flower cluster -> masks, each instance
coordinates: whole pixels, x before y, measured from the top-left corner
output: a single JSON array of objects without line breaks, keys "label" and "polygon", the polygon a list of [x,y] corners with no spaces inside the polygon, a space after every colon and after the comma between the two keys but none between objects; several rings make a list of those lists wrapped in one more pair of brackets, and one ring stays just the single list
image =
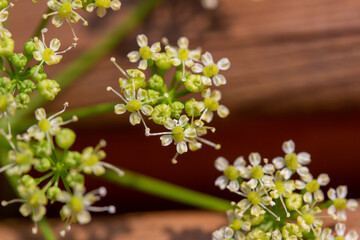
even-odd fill
[{"label": "flower cluster", "polygon": [[[5,171],[10,175],[14,175],[19,177],[19,184],[17,188],[20,198],[9,201],[2,201],[3,206],[13,203],[18,202],[22,203],[19,210],[24,217],[29,216],[36,224],[32,232],[37,233],[37,222],[41,220],[46,213],[46,206],[55,202],[60,202],[65,204],[60,211],[60,215],[66,222],[65,229],[61,232],[62,236],[69,229],[72,222],[78,222],[82,224],[88,223],[91,218],[89,211],[108,211],[113,214],[115,210],[114,206],[104,207],[98,207],[92,206],[100,197],[106,195],[106,190],[103,188],[85,194],[84,179],[84,174],[93,174],[97,176],[104,174],[106,168],[116,171],[119,175],[123,175],[122,171],[108,163],[102,161],[106,156],[105,152],[101,149],[106,145],[103,139],[96,147],[88,147],[80,152],[71,150],[76,138],[76,134],[71,129],[62,127],[65,125],[78,119],[75,115],[69,120],[64,121],[59,115],[65,111],[67,104],[66,102],[62,111],[48,117],[44,109],[40,108],[35,111],[35,115],[37,123],[28,128],[26,133],[17,136],[16,141],[8,139],[11,149],[8,153],[8,164],[0,168],[0,173]],[[31,170],[37,172],[36,176],[41,176],[36,178],[29,175]],[[5,135],[4,131],[0,132]]]},{"label": "flower cluster", "polygon": [[[221,93],[216,87],[226,84],[226,78],[220,73],[230,68],[230,62],[226,57],[215,62],[210,52],[201,53],[201,49],[189,49],[189,40],[185,37],[181,37],[177,42],[177,46],[170,45],[167,39],[163,38],[164,51],[161,51],[161,43],[159,42],[149,45],[147,36],[143,35],[137,35],[138,50],[129,53],[128,57],[131,63],[139,62],[137,69],[124,70],[115,61],[115,57],[111,59],[123,76],[119,78],[120,92],[108,86],[108,91],[112,91],[121,98],[122,102],[114,106],[115,114],[123,114],[130,111],[130,123],[134,125],[143,123],[146,136],[159,136],[163,146],[168,146],[173,142],[176,146],[176,153],[172,160],[173,164],[177,162],[177,156],[190,150],[194,151],[200,149],[204,143],[220,150],[220,146],[203,138],[209,129],[212,133],[216,129],[205,125],[213,120],[214,112],[223,119],[229,115],[229,109],[220,103]],[[157,124],[164,126],[168,131],[156,133],[152,133],[146,123],[146,118]],[[147,69],[151,70],[150,78],[145,75]],[[166,84],[167,78],[172,79],[171,83]]]},{"label": "flower cluster", "polygon": [[[358,239],[358,234],[354,231],[348,232],[344,238],[345,233],[346,209],[355,210],[358,204],[356,200],[346,199],[347,191],[347,186],[340,186],[335,189],[331,188],[327,193],[329,200],[325,202],[325,195],[321,188],[329,183],[330,179],[327,174],[321,174],[315,179],[306,165],[310,163],[310,154],[305,152],[295,153],[295,143],[291,140],[283,143],[284,157],[276,157],[270,162],[267,158],[262,159],[259,153],[250,153],[249,158],[250,165],[245,161],[244,157],[238,157],[232,166],[223,156],[215,160],[215,167],[224,174],[216,179],[215,185],[222,189],[227,189],[243,198],[237,202],[232,202],[233,208],[227,211],[228,218],[230,222],[228,226],[223,227],[213,233],[213,240],[234,239],[240,240],[261,239],[261,240],[270,239],[278,240],[283,239],[324,239],[328,240],[338,239],[345,239],[354,240]],[[324,227],[322,218],[330,217],[338,221],[334,230]],[[322,209],[328,207],[327,215]]]},{"label": "flower cluster", "polygon": [[[57,27],[61,27],[65,20],[68,24],[73,34],[73,39],[78,42],[78,38],[71,24],[72,23],[76,23],[80,20],[82,21],[84,26],[88,26],[88,22],[76,11],[80,9],[85,9],[89,12],[93,12],[96,8],[96,12],[99,17],[104,17],[106,13],[107,9],[111,8],[113,10],[119,10],[121,6],[121,2],[118,0],[58,0],[48,0],[47,5],[51,12],[43,15],[43,18],[46,19],[52,15],[52,24]],[[37,0],[32,1],[37,2]]]}]

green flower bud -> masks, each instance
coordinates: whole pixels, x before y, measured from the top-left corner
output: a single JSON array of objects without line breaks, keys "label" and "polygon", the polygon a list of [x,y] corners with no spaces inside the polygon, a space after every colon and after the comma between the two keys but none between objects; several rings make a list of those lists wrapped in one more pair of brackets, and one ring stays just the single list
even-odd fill
[{"label": "green flower bud", "polygon": [[0,10],[1,10],[8,6],[8,1],[6,0],[0,0]]},{"label": "green flower bud", "polygon": [[261,202],[261,197],[257,192],[253,191],[250,192],[250,194],[249,192],[247,197],[250,202],[254,205],[259,205]]},{"label": "green flower bud", "polygon": [[159,92],[151,89],[150,89],[148,90],[147,91],[147,95],[145,99],[146,100],[144,101],[149,103],[147,104],[154,105],[158,102],[158,100],[154,100],[158,98],[159,98],[160,94]]},{"label": "green flower bud", "polygon": [[40,67],[37,65],[32,68],[31,67],[30,74],[31,78],[38,82],[42,80],[47,78],[47,75],[45,71],[42,66]]},{"label": "green flower bud", "polygon": [[35,44],[33,40],[31,39],[25,43],[24,46],[24,51],[25,49],[26,55],[27,55],[31,57],[33,56],[33,52],[36,51]]},{"label": "green flower bud", "polygon": [[154,74],[149,80],[148,82],[151,89],[152,88],[154,90],[162,90],[164,86],[164,80],[160,75]]},{"label": "green flower bud", "polygon": [[54,186],[50,187],[47,191],[47,196],[50,201],[51,199],[51,203],[52,203],[58,200],[58,197],[61,192],[61,189],[60,188],[56,186]]},{"label": "green flower bud", "polygon": [[20,180],[20,185],[24,185],[24,186],[29,188],[32,187],[36,186],[36,181],[31,176],[26,174],[26,175],[23,176]]},{"label": "green flower bud", "polygon": [[293,239],[294,237],[301,238],[302,238],[302,232],[300,228],[297,224],[291,223],[287,223],[282,229],[282,235],[284,239]]},{"label": "green flower bud", "polygon": [[30,102],[30,96],[29,98],[28,94],[24,93],[19,93],[15,98],[16,104],[17,102],[16,106],[18,109],[23,110],[27,109],[28,106]]},{"label": "green flower bud", "polygon": [[22,68],[20,67],[25,67],[27,63],[27,58],[21,53],[16,54],[12,55],[11,60],[12,63],[17,67]]},{"label": "green flower bud", "polygon": [[62,128],[59,133],[55,136],[56,143],[60,148],[64,149],[68,149],[73,145],[75,141],[76,135],[74,131],[68,128]]},{"label": "green flower bud", "polygon": [[303,201],[302,199],[302,195],[297,193],[293,193],[287,198],[286,198],[285,202],[288,209],[289,210],[294,210],[299,209],[302,205]]},{"label": "green flower bud", "polygon": [[159,56],[157,60],[155,62],[156,66],[160,69],[163,70],[167,70],[172,67],[172,65],[171,58],[165,53],[159,53],[158,56]]},{"label": "green flower bud", "polygon": [[189,117],[193,117],[191,116],[197,117],[201,115],[202,105],[203,104],[197,101],[193,98],[189,100],[185,103],[185,111]]},{"label": "green flower bud", "polygon": [[0,38],[0,56],[11,56],[13,54],[14,48],[14,41],[10,38],[8,36],[4,35],[3,38]]},{"label": "green flower bud", "polygon": [[240,230],[242,225],[243,225],[244,221],[243,221],[239,219],[236,219],[232,221],[229,225],[229,227],[235,231],[236,231]]},{"label": "green flower bud", "polygon": [[162,125],[164,124],[168,117],[169,119],[171,115],[171,107],[166,104],[160,104],[155,107],[150,118],[148,119],[152,119],[155,123]]},{"label": "green flower bud", "polygon": [[237,179],[239,175],[238,171],[234,166],[230,165],[224,170],[224,175],[230,180],[235,180]]},{"label": "green flower bud", "polygon": [[[11,82],[9,78],[5,77],[0,77],[0,93],[4,94],[8,92],[10,90],[11,86]],[[0,59],[2,59],[1,57]]]},{"label": "green flower bud", "polygon": [[185,108],[184,104],[179,101],[176,101],[174,102],[170,105],[171,109],[171,117],[174,118],[179,119],[184,108]]},{"label": "green flower bud", "polygon": [[193,74],[187,77],[185,82],[184,83],[186,89],[191,92],[201,92],[206,87],[203,83],[202,79],[200,75],[195,75]]},{"label": "green flower bud", "polygon": [[[183,76],[183,70],[181,69],[182,70],[177,70],[175,73],[175,78],[178,82],[182,82]],[[186,71],[185,72],[185,78],[188,78],[191,74],[190,72]]]},{"label": "green flower bud", "polygon": [[59,85],[55,80],[46,79],[41,81],[37,84],[37,88],[41,95],[45,97],[45,98],[49,100],[53,100],[60,90],[60,86]]},{"label": "green flower bud", "polygon": [[47,141],[46,140],[42,140],[38,142],[33,145],[34,148],[34,152],[36,156],[40,156],[43,157],[47,156],[49,146]]},{"label": "green flower bud", "polygon": [[22,93],[30,94],[36,87],[34,83],[30,80],[25,80],[20,83],[19,92],[24,92]]},{"label": "green flower bud", "polygon": [[66,177],[67,182],[69,183],[70,187],[73,187],[77,185],[77,184],[84,185],[84,176],[81,174],[75,171],[71,171]]},{"label": "green flower bud", "polygon": [[73,151],[69,151],[64,158],[64,163],[69,166],[73,168],[74,167],[75,167],[79,165],[81,160],[81,154],[79,152]]},{"label": "green flower bud", "polygon": [[42,172],[48,171],[50,169],[51,165],[51,163],[49,159],[45,157],[44,157],[40,159],[41,160],[35,161],[34,167],[37,171]]}]

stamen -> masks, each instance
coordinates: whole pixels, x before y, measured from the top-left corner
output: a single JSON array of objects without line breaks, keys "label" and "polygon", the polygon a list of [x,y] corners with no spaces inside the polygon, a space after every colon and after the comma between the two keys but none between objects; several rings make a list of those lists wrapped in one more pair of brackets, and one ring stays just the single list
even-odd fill
[{"label": "stamen", "polygon": [[78,117],[74,115],[71,119],[65,121],[57,125],[60,126],[66,125],[73,122],[77,122],[78,121]]},{"label": "stamen", "polygon": [[65,107],[60,111],[54,114],[48,118],[49,121],[53,119],[64,112],[65,112],[65,111],[69,104],[67,103],[69,102],[65,102],[63,106]]},{"label": "stamen", "polygon": [[65,53],[71,49],[72,47],[76,47],[77,44],[75,43],[73,43],[72,46],[70,46],[66,49],[60,52],[55,53],[57,54],[61,54]]},{"label": "stamen", "polygon": [[279,217],[264,205],[261,203],[258,204],[267,211],[276,218],[277,221],[280,221],[280,217]]},{"label": "stamen", "polygon": [[283,206],[285,210],[287,218],[288,217],[290,217],[290,213],[288,211],[285,203],[284,203],[282,195],[280,195],[280,199]]},{"label": "stamen", "polygon": [[108,163],[104,162],[102,162],[102,165],[105,167],[114,171],[120,176],[124,176],[125,173],[123,173],[125,172],[116,167]]},{"label": "stamen", "polygon": [[50,16],[55,15],[59,12],[56,11],[54,12],[52,12],[48,14],[43,14],[42,17],[44,19],[46,19]]},{"label": "stamen", "polygon": [[38,227],[37,222],[34,222],[35,225],[32,229],[32,234],[37,234],[38,232]]},{"label": "stamen", "polygon": [[76,34],[69,20],[67,19],[69,18],[66,18],[66,22],[67,22],[71,30],[73,35],[73,39],[74,41],[78,41],[79,39],[76,35]]},{"label": "stamen", "polygon": [[45,38],[44,33],[45,33],[49,30],[47,28],[43,28],[41,31],[43,44],[44,44],[45,48],[47,48],[45,41]]},{"label": "stamen", "polygon": [[112,58],[111,56],[110,61],[114,63],[114,64],[120,71],[125,77],[129,79],[131,77],[126,73],[128,72],[124,71],[116,62],[116,60],[113,56]]},{"label": "stamen", "polygon": [[11,147],[14,151],[17,151],[15,146],[13,142],[11,140],[11,136],[9,139],[9,135],[7,135],[3,129],[0,129],[0,134],[3,135],[8,142]]},{"label": "stamen", "polygon": [[107,88],[107,91],[111,91],[115,93],[117,95],[126,103],[128,102],[124,97],[111,87],[109,85]]},{"label": "stamen", "polygon": [[14,163],[10,164],[8,164],[0,168],[0,173],[1,173],[14,166],[16,164]]},{"label": "stamen", "polygon": [[222,147],[221,146],[220,144],[216,144],[208,140],[204,139],[200,137],[195,138],[197,139],[203,143],[215,148],[217,150],[218,150]]},{"label": "stamen", "polygon": [[245,210],[243,210],[239,213],[238,214],[239,217],[242,218],[244,213],[253,205],[249,204],[243,209]]},{"label": "stamen", "polygon": [[1,205],[5,207],[6,206],[10,204],[17,203],[21,202],[20,203],[26,202],[22,199],[12,199],[14,200],[7,201],[3,200],[1,203]]},{"label": "stamen", "polygon": [[172,132],[164,132],[154,133],[150,133],[150,128],[149,131],[144,134],[147,136],[154,136],[163,135],[172,134]]},{"label": "stamen", "polygon": [[101,207],[91,206],[87,207],[88,210],[94,212],[104,212],[106,211],[112,214],[115,213],[116,209],[114,205],[113,207],[112,205],[110,206]]},{"label": "stamen", "polygon": [[232,189],[228,186],[227,185],[227,189],[228,189],[232,192],[246,198],[247,197],[244,193],[237,191],[230,190]]},{"label": "stamen", "polygon": [[95,152],[99,151],[100,149],[106,146],[106,141],[102,139],[101,139],[97,145],[95,146],[94,151]]},{"label": "stamen", "polygon": [[102,197],[106,196],[107,192],[106,188],[105,187],[101,187],[97,189],[95,189],[87,193],[86,195],[98,195]]},{"label": "stamen", "polygon": [[161,41],[164,45],[168,45],[169,43],[168,39],[165,37],[164,36],[161,40]]},{"label": "stamen", "polygon": [[171,161],[173,164],[177,164],[179,162],[175,159],[178,157],[179,153],[177,151],[175,155],[171,160]]},{"label": "stamen", "polygon": [[147,127],[149,126],[147,126],[145,121],[140,112],[138,110],[139,117],[140,115],[141,120],[144,125],[145,129],[145,136],[147,132],[147,129],[149,129],[148,131],[150,132],[150,128]]}]

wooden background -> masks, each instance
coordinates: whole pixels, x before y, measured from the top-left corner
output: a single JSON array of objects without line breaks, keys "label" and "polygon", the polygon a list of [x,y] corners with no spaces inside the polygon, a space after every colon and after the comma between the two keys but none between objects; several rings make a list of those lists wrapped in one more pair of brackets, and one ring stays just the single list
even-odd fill
[{"label": "wooden background", "polygon": [[[162,3],[140,27],[136,29],[111,53],[70,87],[63,90],[56,100],[45,106],[48,111],[57,111],[65,101],[69,101],[70,109],[120,100],[105,90],[107,86],[117,87],[117,79],[121,75],[108,59],[113,55],[124,68],[132,67],[125,57],[129,51],[137,49],[135,38],[137,34],[146,33],[151,44],[165,36],[174,44],[179,37],[186,36],[190,39],[190,48],[201,46],[204,51],[210,51],[216,61],[223,57],[228,57],[232,64],[230,70],[224,73],[228,81],[228,85],[220,87],[223,95],[222,103],[228,106],[231,112],[227,119],[216,118],[212,125],[217,128],[216,133],[208,136],[210,140],[222,143],[222,149],[218,151],[205,147],[201,151],[180,156],[178,165],[171,165],[170,160],[175,152],[175,146],[162,147],[158,138],[145,138],[142,126],[132,127],[128,121],[128,115],[120,116],[110,113],[84,120],[72,125],[78,132],[77,144],[74,149],[80,150],[89,145],[96,145],[101,137],[107,140],[108,162],[186,187],[235,200],[233,195],[225,194],[212,185],[219,173],[214,169],[213,162],[220,155],[232,161],[238,156],[257,151],[270,159],[282,154],[281,143],[291,138],[295,141],[297,151],[306,151],[312,154],[311,168],[315,177],[320,173],[329,173],[332,187],[347,183],[350,197],[360,197],[360,191],[358,178],[360,163],[360,58],[360,0],[265,0],[261,1],[241,0],[222,0],[218,9],[214,11],[202,9],[199,1],[187,0],[169,0]],[[47,69],[52,77],[95,42],[133,8],[137,1],[123,0],[122,9],[101,19],[84,13],[90,24],[86,29],[79,24],[74,26],[80,40],[77,48],[65,55],[61,64]],[[186,207],[181,205],[126,189],[110,185],[109,196],[103,203],[113,204],[116,199],[118,212],[182,208]],[[11,11],[10,20],[11,31],[16,41],[25,42],[34,31],[35,13],[42,14],[46,9],[43,3],[34,4],[30,1],[18,1]],[[71,44],[70,29],[65,24],[60,30],[49,26],[48,40],[56,36],[60,38],[63,49]],[[89,190],[103,184],[89,178]],[[15,47],[21,51],[20,44]]]}]

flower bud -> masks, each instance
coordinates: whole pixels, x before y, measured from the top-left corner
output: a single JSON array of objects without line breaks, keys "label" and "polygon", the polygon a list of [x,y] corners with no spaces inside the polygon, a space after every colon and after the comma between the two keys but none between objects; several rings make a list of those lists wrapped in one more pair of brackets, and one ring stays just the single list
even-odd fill
[{"label": "flower bud", "polygon": [[43,80],[42,80],[37,84],[37,88],[42,96],[49,100],[53,100],[60,90],[60,86],[59,85],[55,80],[45,79]]},{"label": "flower bud", "polygon": [[20,185],[23,185],[28,188],[36,186],[36,182],[31,176],[26,174],[26,175],[23,176],[20,180]]},{"label": "flower bud", "polygon": [[11,60],[12,63],[17,67],[22,68],[20,67],[25,67],[27,63],[27,58],[21,53],[16,54],[12,55]]},{"label": "flower bud", "polygon": [[170,106],[171,106],[171,117],[174,118],[179,119],[184,108],[185,107],[184,104],[179,101],[177,101],[173,102]]},{"label": "flower bud", "polygon": [[74,144],[76,137],[76,135],[74,131],[68,128],[64,128],[55,136],[56,143],[60,148],[64,149],[68,149]]},{"label": "flower bud", "polygon": [[23,92],[24,93],[29,94],[36,88],[35,83],[30,80],[25,80],[21,82],[19,88],[19,92]]},{"label": "flower bud", "polygon": [[47,75],[42,66],[38,67],[40,66],[37,65],[32,68],[31,67],[30,74],[31,78],[38,82],[47,78]]},{"label": "flower bud", "polygon": [[199,75],[195,75],[193,74],[187,77],[185,82],[184,83],[186,89],[191,92],[199,92],[203,91],[206,86],[204,84],[201,76]]},{"label": "flower bud", "polygon": [[14,44],[15,44],[13,40],[9,37],[7,35],[3,35],[3,36],[0,40],[0,56],[11,56],[13,54],[14,48]]},{"label": "flower bud", "polygon": [[30,102],[30,96],[29,98],[28,94],[24,93],[19,93],[15,98],[17,108],[21,110],[23,110],[27,109],[28,106]]},{"label": "flower bud", "polygon": [[37,171],[42,172],[48,171],[50,169],[51,165],[51,163],[49,159],[45,157],[44,157],[40,159],[41,160],[35,161],[34,167]]},{"label": "flower bud", "polygon": [[166,104],[160,104],[155,107],[150,118],[148,119],[152,119],[155,123],[162,125],[164,124],[168,117],[169,119],[171,115],[171,107]]},{"label": "flower bud", "polygon": [[201,115],[201,112],[203,104],[200,102],[198,102],[193,98],[189,100],[185,103],[185,112],[188,114],[186,115],[193,117],[191,116],[197,117]]},{"label": "flower bud", "polygon": [[11,83],[9,78],[5,77],[0,77],[0,93],[4,94],[8,92],[9,91],[11,87]]},{"label": "flower bud", "polygon": [[150,88],[152,88],[154,90],[162,90],[164,86],[164,81],[162,77],[159,75],[155,74],[148,80]]},{"label": "flower bud", "polygon": [[33,52],[36,51],[35,44],[33,40],[32,39],[28,41],[24,44],[24,49],[27,55],[32,57],[33,56]]},{"label": "flower bud", "polygon": [[84,176],[81,174],[75,171],[71,171],[66,177],[67,182],[69,183],[70,187],[73,187],[77,185],[77,184],[84,185]]},{"label": "flower bud", "polygon": [[167,70],[172,67],[172,65],[171,58],[165,53],[160,53],[158,54],[158,58],[155,62],[156,66],[160,69],[163,70]]},{"label": "flower bud", "polygon": [[73,152],[69,151],[64,158],[64,162],[67,166],[68,165],[73,168],[73,167],[77,167],[79,165],[81,158],[81,154],[78,152]]},{"label": "flower bud", "polygon": [[58,200],[58,197],[61,192],[61,189],[60,188],[56,186],[53,186],[49,188],[47,192],[47,196],[49,200],[53,203],[53,202]]}]

